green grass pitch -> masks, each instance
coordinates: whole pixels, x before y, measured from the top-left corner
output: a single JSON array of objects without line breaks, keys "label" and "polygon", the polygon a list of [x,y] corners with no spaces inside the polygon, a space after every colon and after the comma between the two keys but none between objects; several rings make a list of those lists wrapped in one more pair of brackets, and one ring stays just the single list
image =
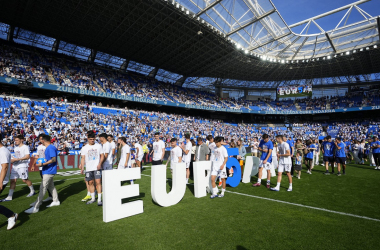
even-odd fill
[{"label": "green grass pitch", "polygon": [[[144,202],[144,213],[109,223],[102,222],[102,208],[95,204],[87,205],[80,200],[86,195],[84,177],[78,175],[66,177],[56,175],[55,182],[61,203],[59,207],[45,208],[46,204],[42,205],[39,213],[30,215],[23,213],[37,197],[25,198],[29,191],[25,185],[16,187],[13,201],[5,203],[7,207],[21,214],[16,227],[10,231],[6,230],[7,222],[3,216],[0,220],[0,229],[1,249],[86,249],[90,248],[103,249],[335,249],[379,249],[380,215],[379,211],[380,201],[379,182],[380,172],[369,166],[349,164],[347,168],[347,175],[339,177],[335,175],[323,176],[323,166],[317,166],[309,176],[304,169],[300,180],[293,178],[293,192],[286,192],[288,185],[287,177],[284,175],[280,192],[271,192],[263,185],[257,188],[242,183],[236,188],[228,188],[224,198],[194,198],[192,185],[188,185],[184,198],[175,206],[164,208],[153,203],[150,188],[150,167],[143,171],[142,179],[136,181],[140,186],[140,197]],[[35,182],[34,187],[38,190],[40,178],[38,172],[30,173],[30,179]],[[275,201],[282,201],[330,210],[324,211]],[[354,217],[344,214],[337,214],[332,211],[368,217],[376,220]],[[6,188],[0,198],[5,198],[10,189]],[[276,184],[277,177],[272,177],[272,186]],[[258,177],[252,177],[251,183],[255,183]],[[269,198],[274,200],[265,200],[257,197]]]}]

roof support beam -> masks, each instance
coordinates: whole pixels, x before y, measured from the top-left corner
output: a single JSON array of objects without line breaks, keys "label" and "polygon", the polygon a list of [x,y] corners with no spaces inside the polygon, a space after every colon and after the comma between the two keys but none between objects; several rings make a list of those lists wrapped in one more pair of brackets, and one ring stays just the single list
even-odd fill
[{"label": "roof support beam", "polygon": [[125,71],[127,70],[130,60],[129,59],[125,59],[125,60],[121,66],[120,65],[120,70]]},{"label": "roof support beam", "polygon": [[217,0],[211,4],[210,5],[206,7],[195,15],[198,17],[209,10],[210,9],[212,8],[222,1],[223,0]]},{"label": "roof support beam", "polygon": [[182,87],[185,81],[188,77],[183,76],[175,82],[175,85],[180,86]]},{"label": "roof support beam", "polygon": [[148,75],[150,77],[155,78],[159,69],[160,68],[156,67],[155,68],[154,67]]},{"label": "roof support beam", "polygon": [[308,22],[312,20],[316,20],[326,16],[331,15],[338,12],[352,7],[353,6],[355,6],[369,1],[371,0],[361,0],[350,4],[336,9],[325,13],[311,18],[305,20],[288,26],[289,28],[293,28]]},{"label": "roof support beam", "polygon": [[58,39],[57,38],[54,42],[54,43],[52,47],[52,51],[54,52],[58,52],[59,44],[60,44],[60,40]]},{"label": "roof support beam", "polygon": [[378,16],[377,19],[377,24],[378,30],[379,40],[380,42],[380,16]]},{"label": "roof support beam", "polygon": [[252,51],[256,49],[266,45],[273,42],[283,38],[293,33],[289,32],[287,33],[282,35],[274,38],[264,43],[248,49],[250,51]]},{"label": "roof support beam", "polygon": [[337,51],[329,35],[327,34],[329,33],[325,33],[325,35],[331,46],[335,53],[337,52]]},{"label": "roof support beam", "polygon": [[238,28],[226,34],[226,36],[229,36],[241,30],[242,29],[243,29],[256,22],[259,21],[264,18],[272,14],[277,11],[274,9],[271,10],[260,16],[250,21],[242,26],[241,26]]},{"label": "roof support beam", "polygon": [[95,59],[97,54],[97,50],[91,49],[91,52],[88,58],[88,62],[89,62],[93,63]]},{"label": "roof support beam", "polygon": [[8,31],[7,37],[7,41],[12,42],[13,42],[14,33],[15,29],[15,26],[11,25],[10,24]]}]

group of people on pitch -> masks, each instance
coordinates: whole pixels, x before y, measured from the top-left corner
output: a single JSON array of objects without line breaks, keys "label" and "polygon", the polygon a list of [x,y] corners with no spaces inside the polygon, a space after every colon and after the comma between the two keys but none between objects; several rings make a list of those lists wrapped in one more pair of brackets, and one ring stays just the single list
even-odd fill
[{"label": "group of people on pitch", "polygon": [[[37,150],[37,154],[34,159],[37,161],[32,168],[34,171],[34,166],[38,167],[40,171],[40,175],[42,179],[40,186],[40,191],[36,201],[29,205],[31,207],[23,212],[30,214],[39,212],[39,209],[43,202],[53,201],[46,207],[60,206],[60,202],[58,198],[58,194],[53,181],[54,176],[57,172],[57,163],[58,151],[56,147],[52,145],[50,136],[45,134],[40,134],[38,137],[40,144]],[[28,171],[30,155],[29,148],[23,143],[24,139],[23,135],[18,135],[15,139],[15,143],[14,156],[12,156],[9,150],[0,142],[0,195],[10,180],[10,189],[7,197],[0,202],[4,203],[12,201],[17,179],[21,179],[29,187],[30,192],[26,197],[31,197],[36,194],[33,188],[32,182],[29,180]],[[18,214],[1,205],[0,206],[0,213],[8,218],[8,230],[12,229],[15,225],[18,218]],[[44,200],[45,192],[49,192],[49,197]]]}]

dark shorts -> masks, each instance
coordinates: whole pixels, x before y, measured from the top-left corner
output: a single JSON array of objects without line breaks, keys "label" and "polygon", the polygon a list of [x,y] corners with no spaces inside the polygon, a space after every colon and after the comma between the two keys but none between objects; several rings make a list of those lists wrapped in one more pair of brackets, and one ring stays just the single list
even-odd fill
[{"label": "dark shorts", "polygon": [[336,157],[335,161],[336,159],[336,163],[338,163],[345,164],[346,158],[347,157]]},{"label": "dark shorts", "polygon": [[323,161],[325,162],[334,163],[334,157],[332,156],[323,156]]},{"label": "dark shorts", "polygon": [[102,173],[102,171],[100,170],[96,170],[98,171],[90,171],[85,173],[85,180],[88,181],[94,180],[101,179]]},{"label": "dark shorts", "polygon": [[302,170],[302,165],[298,165],[296,164],[294,168],[295,170],[300,171]]},{"label": "dark shorts", "polygon": [[154,161],[153,159],[152,164],[153,165],[162,165],[163,161],[159,160],[160,161]]}]

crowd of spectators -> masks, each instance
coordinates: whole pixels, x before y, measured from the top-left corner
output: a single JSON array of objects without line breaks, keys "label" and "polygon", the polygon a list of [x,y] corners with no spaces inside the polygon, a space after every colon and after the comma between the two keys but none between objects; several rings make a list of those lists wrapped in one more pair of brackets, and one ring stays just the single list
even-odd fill
[{"label": "crowd of spectators", "polygon": [[[378,122],[364,122],[334,123],[329,126],[318,123],[298,124],[293,124],[291,129],[282,124],[271,126],[264,124],[249,124],[243,123],[235,124],[227,123],[222,121],[167,113],[137,110],[125,108],[121,109],[109,107],[102,107],[93,103],[82,101],[68,102],[66,98],[54,97],[44,101],[22,99],[3,95],[0,99],[0,103],[6,104],[0,115],[0,132],[8,147],[12,150],[14,137],[18,134],[25,135],[27,144],[33,152],[36,148],[36,138],[41,132],[51,135],[54,144],[62,151],[67,153],[68,150],[79,150],[85,141],[87,131],[112,134],[115,138],[119,136],[126,136],[128,142],[141,141],[148,143],[152,142],[153,136],[156,131],[162,133],[163,139],[169,147],[169,142],[172,137],[182,138],[186,133],[190,133],[193,138],[200,137],[205,139],[207,135],[224,136],[227,142],[234,140],[243,139],[245,145],[250,145],[255,137],[259,138],[265,133],[272,137],[278,134],[282,134],[292,138],[299,138],[305,140],[311,138],[317,138],[328,133],[327,127],[338,130],[337,135],[349,139],[361,139],[378,134]],[[377,125],[376,129],[369,130],[371,125]]]}]

